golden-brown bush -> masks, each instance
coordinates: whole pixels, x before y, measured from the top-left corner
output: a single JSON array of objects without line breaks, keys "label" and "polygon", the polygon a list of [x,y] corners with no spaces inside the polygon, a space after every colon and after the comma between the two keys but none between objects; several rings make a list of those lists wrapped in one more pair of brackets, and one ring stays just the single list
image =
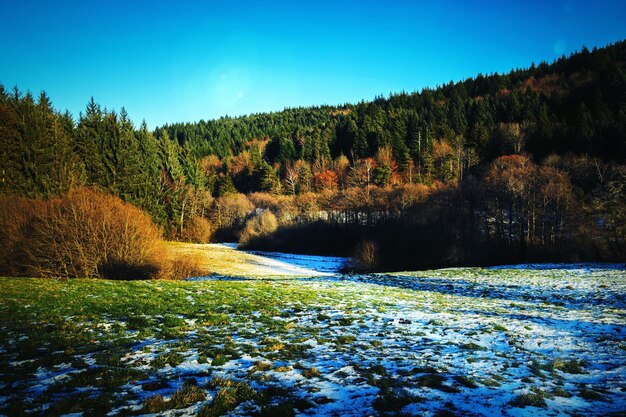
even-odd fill
[{"label": "golden-brown bush", "polygon": [[182,232],[181,237],[183,241],[195,243],[208,243],[210,240],[213,233],[213,229],[212,226],[208,220],[202,217],[198,216],[192,216],[187,222]]},{"label": "golden-brown bush", "polygon": [[176,253],[169,259],[166,258],[161,267],[159,278],[164,279],[179,280],[193,277],[197,277],[207,275],[209,271],[203,266],[206,264],[206,260],[202,255],[195,253]]},{"label": "golden-brown bush", "polygon": [[148,215],[130,204],[122,202],[119,198],[101,193],[91,188],[80,188],[71,192],[64,198],[47,202],[40,207],[24,230],[26,238],[21,242],[28,274],[38,276],[67,277],[101,277],[117,279],[140,279],[158,276],[161,265],[157,252],[161,244],[161,234]]},{"label": "golden-brown bush", "polygon": [[245,226],[240,235],[239,241],[243,246],[253,238],[270,234],[276,230],[278,226],[277,220],[274,214],[269,210],[264,210],[262,213],[253,217],[247,221]]},{"label": "golden-brown bush", "polygon": [[430,191],[429,187],[423,184],[418,183],[416,184],[407,184],[394,188],[392,195],[393,205],[400,210],[404,210],[424,201],[429,195]]}]

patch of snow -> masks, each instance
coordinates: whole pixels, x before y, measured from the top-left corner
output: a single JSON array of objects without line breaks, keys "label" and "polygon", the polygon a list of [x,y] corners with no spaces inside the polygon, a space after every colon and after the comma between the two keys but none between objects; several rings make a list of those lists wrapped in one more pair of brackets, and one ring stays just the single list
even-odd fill
[{"label": "patch of snow", "polygon": [[276,260],[286,264],[292,265],[322,273],[326,273],[330,274],[339,273],[345,266],[348,262],[348,258],[342,257],[338,257],[311,255],[295,254],[276,252],[252,251],[248,251],[246,252]]},{"label": "patch of snow", "polygon": [[[270,281],[274,285],[306,291],[316,296],[307,303],[288,298],[265,311],[241,312],[220,300],[215,310],[229,314],[226,324],[203,326],[202,321],[181,316],[192,330],[181,340],[146,339],[129,348],[122,361],[135,369],[150,370],[148,382],[166,378],[171,384],[158,393],[167,398],[187,378],[195,377],[204,389],[211,377],[217,376],[246,382],[259,391],[272,387],[285,388],[315,405],[300,415],[353,416],[377,414],[374,405],[382,393],[408,396],[411,403],[397,411],[410,415],[434,415],[454,405],[454,414],[496,416],[566,415],[579,414],[598,416],[626,411],[624,336],[626,332],[626,275],[618,268],[550,264],[551,268],[463,268],[405,273],[321,277],[309,279]],[[62,382],[75,371],[66,363],[41,369],[29,378],[26,395],[41,394],[53,383]],[[228,339],[229,351],[235,352],[222,367],[199,362],[199,352],[209,336],[218,342],[210,348],[223,349]],[[546,392],[546,408],[511,406],[517,395],[530,393],[534,388]],[[140,410],[142,400],[154,393],[128,385],[115,395],[136,394],[118,411]],[[165,366],[156,372],[150,365],[158,355],[173,349],[185,359],[176,367]],[[555,361],[581,361],[582,373],[569,373],[555,365]],[[220,287],[211,283],[188,285],[209,295]],[[247,415],[252,404],[241,405],[229,415]],[[582,389],[601,393],[601,399],[583,398]],[[252,367],[259,362],[272,364],[267,371]],[[194,414],[198,407],[173,412],[181,415]],[[267,340],[276,341],[277,348],[268,349]],[[557,390],[565,391],[570,397],[558,397]],[[306,374],[313,367],[320,373]],[[0,393],[0,403],[7,400]]]},{"label": "patch of snow", "polygon": [[219,247],[224,247],[232,249],[237,249],[238,247],[238,243],[236,242],[222,242],[215,244],[210,244]]},{"label": "patch of snow", "polygon": [[533,263],[531,264],[523,264],[503,265],[488,267],[484,269],[499,270],[507,269],[528,270],[550,270],[554,269],[559,270],[568,270],[572,272],[576,271],[589,272],[595,270],[622,270],[626,271],[626,264],[596,263],[576,263],[572,264],[564,263]]}]

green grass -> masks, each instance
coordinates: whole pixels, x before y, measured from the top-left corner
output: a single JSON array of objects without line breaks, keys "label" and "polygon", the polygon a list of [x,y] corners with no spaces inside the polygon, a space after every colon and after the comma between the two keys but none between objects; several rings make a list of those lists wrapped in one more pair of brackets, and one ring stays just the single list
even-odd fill
[{"label": "green grass", "polygon": [[[406,406],[413,412],[454,412],[447,402],[482,394],[496,401],[506,389],[511,407],[553,407],[545,398],[579,397],[596,409],[615,400],[610,379],[605,384],[592,355],[597,347],[617,357],[623,354],[620,332],[586,334],[598,311],[619,330],[622,311],[617,308],[592,311],[589,307],[575,312],[588,315],[581,340],[591,344],[582,355],[554,347],[551,356],[543,345],[534,349],[535,331],[546,323],[534,319],[551,313],[551,321],[561,318],[552,305],[524,297],[514,301],[435,291],[414,290],[400,286],[345,281],[278,279],[220,280],[196,282],[150,281],[60,280],[0,278],[0,384],[4,389],[0,414],[17,415],[65,414],[101,415],[116,410],[122,415],[166,412],[215,416],[235,410],[238,415],[289,415],[339,401],[327,388],[347,384],[367,393],[365,413],[388,415],[402,414]],[[448,278],[464,273],[468,280],[483,274],[502,283],[505,272],[470,269],[459,271],[429,271],[427,276]],[[526,274],[511,272],[511,280],[541,279],[537,272]],[[419,274],[399,278],[420,283]],[[46,384],[34,391],[32,387],[45,380]],[[601,324],[596,327],[604,332],[608,326]]]},{"label": "green grass", "polygon": [[[264,281],[223,281],[198,283],[186,282],[150,281],[115,282],[102,280],[65,280],[0,278],[0,328],[0,344],[9,348],[5,353],[0,353],[0,382],[13,384],[19,389],[19,381],[32,378],[39,369],[51,369],[68,363],[78,371],[69,373],[67,378],[52,385],[27,408],[35,409],[38,404],[51,403],[53,408],[69,412],[76,409],[89,411],[94,400],[82,401],[83,406],[69,407],[68,403],[79,401],[68,393],[78,387],[91,387],[109,392],[125,392],[124,387],[145,380],[148,387],[155,382],[147,381],[152,374],[134,368],[143,365],[149,365],[154,373],[168,366],[174,368],[185,360],[185,352],[205,346],[212,365],[217,368],[239,355],[234,343],[228,341],[229,335],[250,322],[251,312],[260,312],[263,318],[278,315],[285,300],[297,300],[301,302],[319,302],[320,295],[294,285],[277,285]],[[152,340],[151,345],[158,346],[151,362],[124,360],[125,355],[140,347],[145,340]],[[190,329],[188,320],[195,321],[198,343],[185,342],[185,336]],[[130,396],[122,394],[107,410],[128,400]],[[159,398],[155,395],[145,406],[158,409]],[[82,358],[88,355],[96,366],[89,366]],[[270,350],[277,350],[280,345],[268,345]],[[63,399],[54,399],[60,393],[66,393]],[[164,405],[171,408],[175,398]],[[211,410],[221,408],[218,401]],[[225,391],[220,397],[229,397]],[[7,365],[17,361],[19,365]]]}]

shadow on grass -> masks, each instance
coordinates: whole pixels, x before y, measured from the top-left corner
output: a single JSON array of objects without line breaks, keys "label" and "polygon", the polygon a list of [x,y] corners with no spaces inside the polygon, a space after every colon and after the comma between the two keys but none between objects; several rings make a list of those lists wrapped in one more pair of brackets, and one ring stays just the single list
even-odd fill
[{"label": "shadow on grass", "polygon": [[[572,309],[578,309],[593,305],[612,308],[623,308],[626,303],[626,293],[610,288],[603,288],[596,290],[582,290],[571,288],[556,288],[536,287],[502,283],[474,282],[468,280],[440,277],[398,276],[376,275],[356,275],[352,276],[330,277],[331,280],[364,283],[425,292],[434,292],[447,295],[487,299],[492,299],[555,305]],[[325,278],[315,278],[311,280],[319,280]]]}]

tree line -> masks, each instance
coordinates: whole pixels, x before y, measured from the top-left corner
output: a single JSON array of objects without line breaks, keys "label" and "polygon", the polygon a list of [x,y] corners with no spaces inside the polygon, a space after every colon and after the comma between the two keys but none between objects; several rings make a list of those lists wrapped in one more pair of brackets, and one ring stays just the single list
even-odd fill
[{"label": "tree line", "polygon": [[[234,238],[249,219],[267,209],[279,219],[266,245],[278,246],[279,234],[315,233],[309,225],[325,221],[324,233],[334,233],[328,227],[350,228],[350,250],[367,242],[382,256],[393,243],[385,242],[382,231],[394,222],[420,229],[422,241],[442,241],[433,257],[450,263],[466,261],[491,262],[463,252],[476,243],[509,249],[508,256],[520,258],[550,253],[564,257],[583,232],[596,236],[596,245],[575,256],[592,259],[618,259],[624,251],[624,166],[626,155],[626,41],[598,49],[585,49],[568,57],[503,74],[484,75],[412,93],[402,93],[355,104],[286,109],[278,112],[162,126],[150,131],[145,123],[135,126],[123,108],[118,112],[107,110],[91,99],[78,117],[55,110],[45,91],[38,96],[0,87],[0,166],[0,193],[47,199],[62,196],[81,186],[94,186],[146,211],[171,239],[204,240],[217,233],[217,238]],[[254,236],[245,242],[262,245],[262,236]],[[420,245],[407,239],[407,251]],[[281,239],[293,246],[294,239]]]}]

